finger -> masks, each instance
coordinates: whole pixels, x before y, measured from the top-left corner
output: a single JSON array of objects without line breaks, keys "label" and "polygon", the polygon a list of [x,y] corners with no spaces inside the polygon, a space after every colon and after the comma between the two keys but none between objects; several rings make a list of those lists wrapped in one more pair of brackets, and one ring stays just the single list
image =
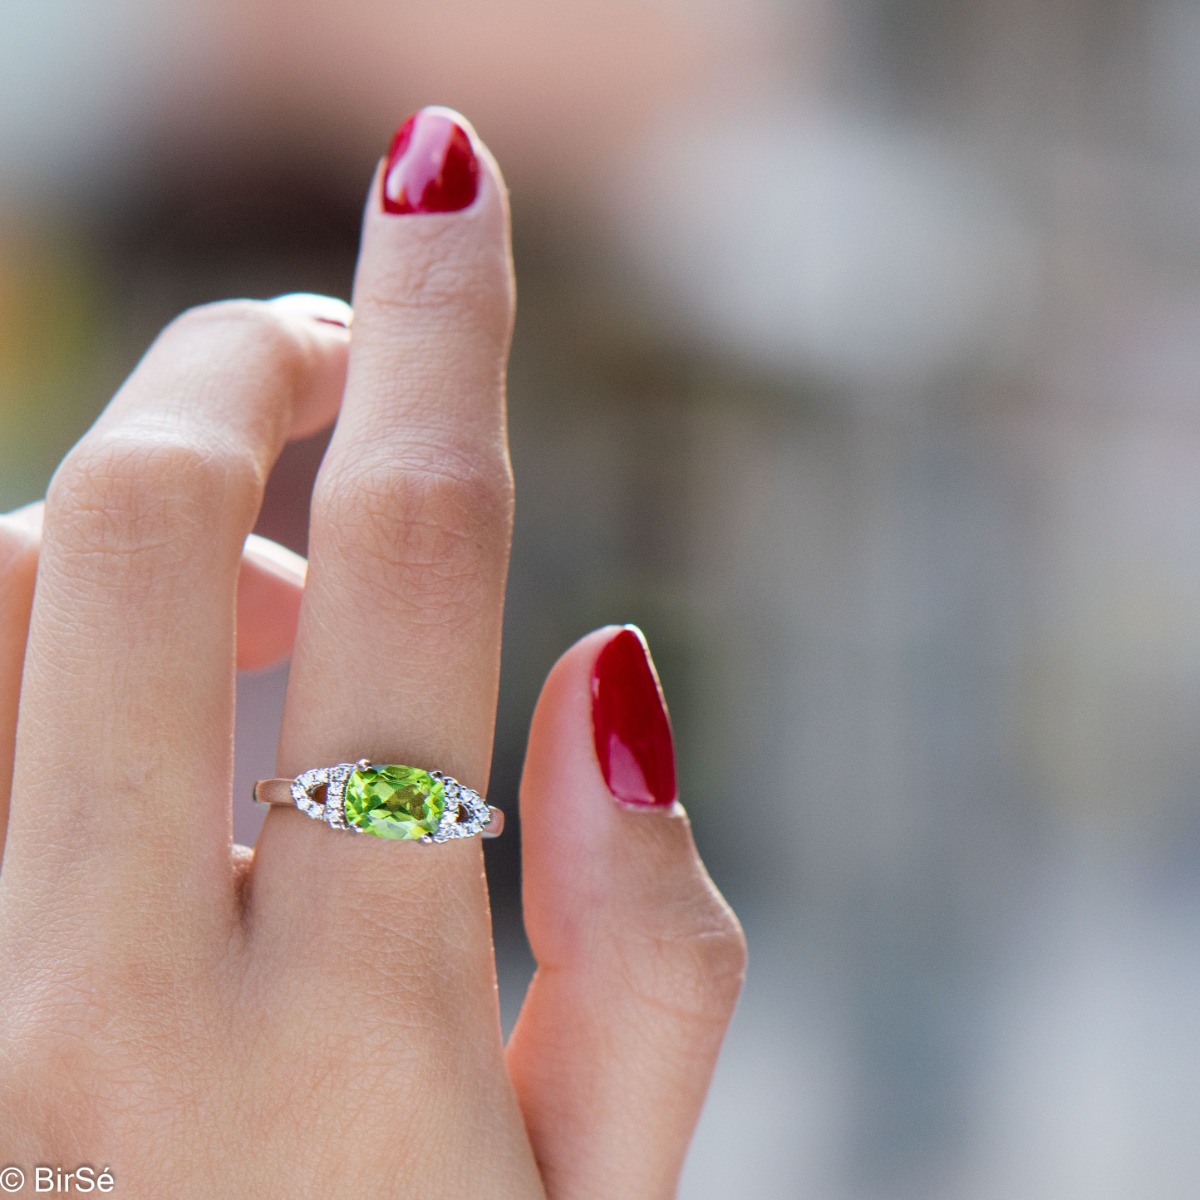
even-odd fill
[{"label": "finger", "polygon": [[[44,505],[39,502],[0,517],[0,855],[4,844],[12,776],[20,686],[40,544]],[[237,595],[237,664],[240,669],[259,669],[271,666],[290,654],[294,639],[306,566],[304,558],[262,537],[253,534],[247,539],[240,570]]]},{"label": "finger", "polygon": [[[464,211],[400,215],[384,211],[380,176],[372,186],[355,286],[355,338],[344,404],[316,486],[313,502],[308,591],[280,746],[286,766],[308,763],[314,750],[345,751],[350,743],[406,752],[444,767],[476,786],[486,782],[495,710],[502,602],[511,528],[511,484],[504,413],[504,374],[512,325],[513,295],[506,195],[497,167],[461,117],[425,109],[423,120],[453,121],[469,140],[478,175],[476,197]],[[384,661],[392,668],[367,697],[349,663],[369,669]]]},{"label": "finger", "polygon": [[0,517],[0,856],[2,856],[11,785],[21,676],[26,646],[37,564],[37,550],[40,539],[41,505],[37,505]]},{"label": "finger", "polygon": [[670,729],[652,665],[639,632],[629,627],[598,630],[578,643],[553,667],[534,715],[521,793],[525,925],[538,967],[507,1050],[508,1066],[551,1200],[597,1196],[660,1200],[675,1196],[681,1166],[745,972],[745,943],[738,922],[713,885],[696,851],[686,817],[677,801]]},{"label": "finger", "polygon": [[[360,758],[445,771],[481,791],[487,782],[497,690],[502,603],[511,525],[511,486],[505,434],[503,381],[513,310],[507,203],[498,168],[460,116],[425,109],[371,187],[354,290],[354,341],[343,407],[314,491],[307,582],[284,714],[278,760],[280,776]],[[478,838],[428,846],[333,831],[292,809],[274,809],[259,838],[249,914],[255,937],[287,957],[316,1012],[350,993],[357,997],[360,1021],[387,1026],[410,1064],[415,1055],[438,1073],[440,1095],[454,1095],[454,1079],[475,1080],[474,1090],[454,1096],[466,1121],[479,1112],[489,1140],[504,1131],[505,1113],[520,1125],[511,1097],[494,1090],[504,1078],[486,896]],[[432,176],[413,177],[433,163]]]},{"label": "finger", "polygon": [[[43,506],[41,502],[0,517],[0,857],[3,850],[11,786],[20,686],[40,544]],[[265,538],[252,534],[247,540],[239,574],[237,596],[237,664],[240,669],[263,669],[289,656],[294,641],[306,566],[304,558]]]},{"label": "finger", "polygon": [[24,669],[5,863],[5,897],[19,896],[40,913],[69,912],[70,936],[119,935],[148,910],[179,920],[229,914],[213,903],[220,885],[230,886],[228,801],[232,772],[235,591],[242,552],[269,470],[287,436],[310,433],[335,415],[345,370],[347,331],[276,305],[240,301],[193,309],[165,330],[97,422],[59,468],[49,489]]},{"label": "finger", "polygon": [[[252,670],[268,668],[290,655],[294,641],[307,565],[305,558],[266,538],[252,534],[246,540],[238,581],[237,600],[237,668]],[[6,604],[0,636],[12,640],[22,659],[32,597],[32,580],[41,539],[43,503],[39,501],[0,519],[0,577],[8,576],[8,585],[15,589],[14,595],[0,602]],[[16,708],[0,710],[0,729],[8,729],[15,736]],[[10,760],[8,774],[1,774],[0,797],[6,805],[12,765]],[[19,659],[16,676],[1,675],[14,690],[19,687]],[[20,580],[26,577],[25,605],[15,602],[21,594]],[[1,659],[0,672],[14,660]],[[11,719],[11,728],[2,722],[6,711]],[[0,843],[4,826],[0,821]]]},{"label": "finger", "polygon": [[[278,756],[282,774],[360,757],[441,769],[480,789],[487,780],[498,671],[501,609],[510,529],[511,488],[504,428],[503,377],[512,319],[512,289],[506,197],[497,168],[461,118],[451,155],[469,156],[476,178],[474,199],[459,212],[399,214],[385,210],[384,171],[372,183],[355,286],[355,337],[344,404],[314,491],[309,571]],[[339,836],[287,810],[271,812],[258,848],[256,897],[264,906],[282,882],[278,898],[289,913],[300,880],[294,869],[316,848],[323,886],[352,886],[365,894],[419,875],[479,891],[477,842],[428,849]],[[417,122],[451,124],[440,110],[425,110]],[[479,894],[472,923],[482,929],[485,915]]]},{"label": "finger", "polygon": [[[13,753],[17,740],[17,708],[30,612],[34,601],[34,582],[37,571],[37,553],[42,541],[42,505],[41,501],[0,517],[0,857],[4,848],[12,775]],[[291,654],[304,586],[305,560],[273,541],[251,534],[242,557],[238,585],[238,666],[244,670],[259,670],[272,665]]]}]

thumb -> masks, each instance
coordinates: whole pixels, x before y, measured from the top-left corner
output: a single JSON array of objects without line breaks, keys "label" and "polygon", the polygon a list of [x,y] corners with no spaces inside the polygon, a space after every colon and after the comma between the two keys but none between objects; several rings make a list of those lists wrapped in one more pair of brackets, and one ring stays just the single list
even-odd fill
[{"label": "thumb", "polygon": [[604,1196],[651,1200],[674,1196],[681,1166],[741,984],[746,954],[743,932],[698,858],[685,813],[676,798],[673,747],[665,705],[644,638],[634,627],[608,627],[583,638],[558,661],[546,682],[533,721],[521,793],[525,924],[538,967],[507,1051],[509,1068],[551,1200]]}]

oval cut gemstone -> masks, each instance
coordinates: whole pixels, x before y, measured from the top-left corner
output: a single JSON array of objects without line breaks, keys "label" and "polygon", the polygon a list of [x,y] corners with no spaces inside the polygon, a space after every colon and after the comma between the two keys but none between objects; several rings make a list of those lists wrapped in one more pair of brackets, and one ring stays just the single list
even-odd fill
[{"label": "oval cut gemstone", "polygon": [[372,835],[395,839],[417,839],[435,832],[445,810],[445,792],[443,782],[432,778],[427,771],[401,765],[385,765],[355,769],[346,782],[344,810],[346,823]]}]

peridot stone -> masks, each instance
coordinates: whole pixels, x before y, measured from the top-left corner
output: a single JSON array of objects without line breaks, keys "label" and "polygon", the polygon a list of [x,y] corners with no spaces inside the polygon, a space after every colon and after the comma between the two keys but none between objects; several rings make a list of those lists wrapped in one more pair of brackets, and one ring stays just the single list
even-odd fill
[{"label": "peridot stone", "polygon": [[443,782],[433,779],[427,771],[401,765],[385,765],[355,769],[346,782],[344,811],[346,823],[376,836],[394,839],[417,839],[436,831],[445,809],[445,794]]}]

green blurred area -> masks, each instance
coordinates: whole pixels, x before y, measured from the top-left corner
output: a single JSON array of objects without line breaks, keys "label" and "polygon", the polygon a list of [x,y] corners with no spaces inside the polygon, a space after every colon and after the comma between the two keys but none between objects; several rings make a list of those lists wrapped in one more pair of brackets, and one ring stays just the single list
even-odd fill
[{"label": "green blurred area", "polygon": [[95,249],[74,233],[66,216],[54,223],[25,214],[6,214],[0,221],[0,508],[8,509],[41,498],[53,468],[95,416],[101,403],[119,376],[120,356],[113,351],[120,325]]}]

